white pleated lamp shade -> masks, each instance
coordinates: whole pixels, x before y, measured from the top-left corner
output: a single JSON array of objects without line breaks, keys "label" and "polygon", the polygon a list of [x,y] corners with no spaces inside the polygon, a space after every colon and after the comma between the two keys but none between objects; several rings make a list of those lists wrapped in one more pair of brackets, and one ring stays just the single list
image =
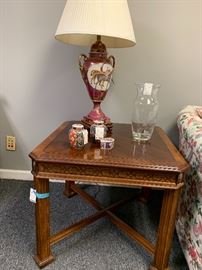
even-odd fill
[{"label": "white pleated lamp shade", "polygon": [[91,46],[97,39],[97,35],[101,36],[101,40],[107,47],[112,48],[118,48],[129,47],[134,46],[136,42],[133,27],[129,10],[127,0],[67,0],[66,4],[55,35],[56,39],[65,43],[82,46]]}]

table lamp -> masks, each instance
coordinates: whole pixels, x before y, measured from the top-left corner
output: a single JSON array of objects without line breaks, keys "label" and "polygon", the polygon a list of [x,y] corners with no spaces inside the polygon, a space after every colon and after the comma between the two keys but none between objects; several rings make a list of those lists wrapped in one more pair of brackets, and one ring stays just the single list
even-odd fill
[{"label": "table lamp", "polygon": [[100,105],[109,89],[115,64],[115,57],[107,55],[106,47],[113,48],[121,48],[134,46],[136,42],[129,10],[127,0],[67,0],[66,4],[55,35],[56,39],[65,43],[82,46],[91,46],[89,56],[81,54],[79,58],[79,66],[82,77],[88,91],[89,95],[93,102],[94,106],[90,113],[82,119],[82,122],[86,128],[89,128],[92,123],[96,120],[102,120],[109,129],[111,129],[112,125],[110,118],[105,115],[101,109]]}]

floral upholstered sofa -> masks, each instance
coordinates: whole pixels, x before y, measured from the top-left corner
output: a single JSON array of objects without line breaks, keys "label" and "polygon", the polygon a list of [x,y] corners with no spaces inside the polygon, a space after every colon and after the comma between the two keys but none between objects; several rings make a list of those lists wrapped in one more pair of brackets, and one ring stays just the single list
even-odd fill
[{"label": "floral upholstered sofa", "polygon": [[202,107],[196,106],[188,106],[179,113],[177,122],[179,130],[179,147],[182,154],[189,163],[190,165],[190,169],[187,173],[185,179],[185,184],[181,196],[179,204],[176,226],[177,233],[184,253],[190,270],[202,270]]}]

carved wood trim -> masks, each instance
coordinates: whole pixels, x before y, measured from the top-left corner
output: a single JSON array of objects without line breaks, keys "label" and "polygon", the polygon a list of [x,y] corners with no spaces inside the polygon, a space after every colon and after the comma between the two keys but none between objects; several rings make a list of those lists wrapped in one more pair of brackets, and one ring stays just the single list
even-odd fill
[{"label": "carved wood trim", "polygon": [[88,165],[61,164],[59,163],[37,163],[33,168],[33,174],[40,178],[46,178],[82,181],[88,183],[98,183],[125,186],[147,186],[159,188],[163,188],[176,189],[180,188],[183,184],[183,179],[177,176],[180,175],[173,172],[157,171],[148,170],[145,174],[145,170],[140,170],[128,168],[114,168],[102,166],[98,166],[96,167]]}]

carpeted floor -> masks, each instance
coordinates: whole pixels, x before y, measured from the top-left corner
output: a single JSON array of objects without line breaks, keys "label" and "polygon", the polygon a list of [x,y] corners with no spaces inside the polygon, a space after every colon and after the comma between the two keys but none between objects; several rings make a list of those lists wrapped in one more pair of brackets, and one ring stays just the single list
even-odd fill
[{"label": "carpeted floor", "polygon": [[[130,270],[147,270],[152,260],[152,256],[113,225],[111,224],[109,220],[104,218],[90,225],[76,234],[65,239],[52,247],[52,252],[55,257],[55,261],[44,269],[49,270],[58,270],[62,269],[73,270],[121,270],[125,269]],[[0,180],[0,269],[5,270],[33,270],[38,269],[32,257],[35,252],[34,204],[29,201],[29,190],[33,182],[24,181]],[[60,183],[51,183],[51,231],[56,232],[66,227],[70,224],[86,216],[96,211],[88,205],[78,196],[68,199],[63,194],[64,184]],[[129,203],[116,212],[121,217],[136,228],[142,233],[151,241],[155,244],[156,231],[158,223],[162,193],[161,191],[153,191],[151,200],[147,205],[134,201]],[[107,187],[85,186],[85,190],[95,197],[99,201],[105,206],[128,194],[131,194],[135,190],[129,189]],[[188,270],[185,260],[176,235],[175,234],[173,241],[170,263],[171,270]]]}]

